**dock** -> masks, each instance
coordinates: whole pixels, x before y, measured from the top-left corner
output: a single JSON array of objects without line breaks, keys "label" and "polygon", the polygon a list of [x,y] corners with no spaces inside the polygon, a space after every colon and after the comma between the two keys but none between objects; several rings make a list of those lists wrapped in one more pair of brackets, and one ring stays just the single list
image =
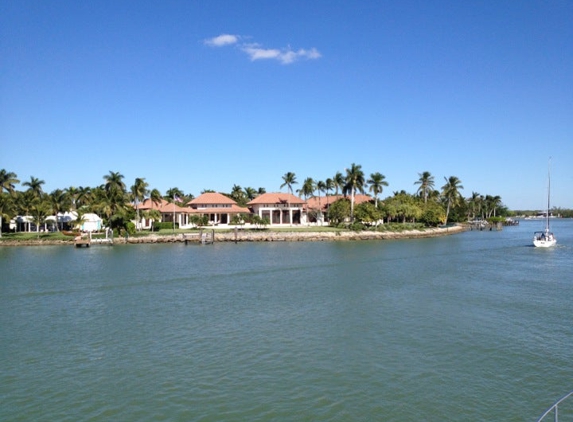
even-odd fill
[{"label": "dock", "polygon": [[89,248],[93,242],[94,244],[107,245],[113,245],[113,231],[110,229],[106,229],[105,238],[93,238],[91,231],[86,235],[80,235],[75,237],[74,243],[75,247],[79,248],[84,247]]},{"label": "dock", "polygon": [[76,248],[86,247],[90,247],[91,243],[91,239],[89,238],[82,238],[80,237],[75,239],[74,243]]},{"label": "dock", "polygon": [[188,233],[183,235],[184,241],[186,246],[191,242],[196,243],[200,243],[203,245],[210,244],[214,244],[215,234],[215,229],[209,230],[202,230],[198,233]]}]

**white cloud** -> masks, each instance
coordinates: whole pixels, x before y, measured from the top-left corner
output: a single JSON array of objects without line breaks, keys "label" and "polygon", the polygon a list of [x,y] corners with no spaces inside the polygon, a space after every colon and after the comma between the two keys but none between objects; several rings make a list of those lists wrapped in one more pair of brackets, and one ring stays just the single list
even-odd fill
[{"label": "white cloud", "polygon": [[[290,64],[301,59],[311,60],[320,58],[322,54],[315,48],[307,49],[292,50],[290,46],[284,49],[263,48],[257,43],[242,43],[237,46],[240,50],[247,54],[251,61],[262,60],[276,60],[283,64]],[[229,45],[238,44],[242,37],[235,35],[223,34],[216,37],[204,40],[205,45],[216,47],[220,47]]]},{"label": "white cloud", "polygon": [[237,43],[239,39],[239,37],[235,35],[226,34],[222,34],[216,37],[204,40],[204,44],[214,47],[220,47]]},{"label": "white cloud", "polygon": [[269,59],[277,60],[283,64],[289,64],[301,59],[317,59],[321,57],[321,55],[315,47],[309,50],[301,49],[294,51],[290,48],[282,50],[274,49],[267,49],[259,47],[257,44],[246,44],[241,47],[242,52],[243,51],[250,57],[251,61]]}]

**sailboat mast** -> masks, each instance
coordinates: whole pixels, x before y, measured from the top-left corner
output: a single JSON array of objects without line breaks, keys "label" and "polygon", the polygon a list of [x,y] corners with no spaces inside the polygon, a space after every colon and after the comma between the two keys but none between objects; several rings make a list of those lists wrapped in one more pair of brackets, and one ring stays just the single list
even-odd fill
[{"label": "sailboat mast", "polygon": [[548,171],[548,194],[547,201],[546,228],[548,232],[549,230],[549,223],[550,201],[550,196],[551,182],[550,173],[551,157],[549,158]]}]

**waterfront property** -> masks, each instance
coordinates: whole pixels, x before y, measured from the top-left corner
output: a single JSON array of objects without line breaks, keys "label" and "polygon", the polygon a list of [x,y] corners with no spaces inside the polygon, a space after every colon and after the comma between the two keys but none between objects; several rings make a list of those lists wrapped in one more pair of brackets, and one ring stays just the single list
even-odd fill
[{"label": "waterfront property", "polygon": [[[308,222],[313,223],[318,222],[322,215],[322,220],[327,216],[331,205],[339,199],[345,198],[345,195],[329,195],[325,196],[314,196],[306,200],[304,211]],[[373,200],[371,196],[363,194],[355,194],[355,206],[365,202],[369,202]]]},{"label": "waterfront property", "polygon": [[[174,222],[180,226],[178,227],[185,227],[190,226],[190,219],[191,209],[186,207],[181,207],[174,203],[169,202],[163,199],[157,202],[152,200],[151,198],[147,198],[137,207],[141,211],[157,210],[160,213],[162,222]],[[149,229],[153,226],[154,219],[150,217],[141,216],[141,220],[137,226],[144,229]]]},{"label": "waterfront property", "polygon": [[305,201],[304,200],[289,193],[264,193],[251,201],[247,204],[253,209],[253,213],[264,219],[268,219],[271,225],[281,225],[300,224],[305,222],[303,214]]},{"label": "waterfront property", "polygon": [[249,214],[250,210],[247,208],[241,207],[237,205],[236,201],[222,194],[214,192],[210,192],[208,193],[204,193],[189,202],[188,204],[191,208],[191,213],[196,215],[207,216],[210,225],[217,225],[221,224],[225,225],[229,224],[233,216],[239,214]]}]

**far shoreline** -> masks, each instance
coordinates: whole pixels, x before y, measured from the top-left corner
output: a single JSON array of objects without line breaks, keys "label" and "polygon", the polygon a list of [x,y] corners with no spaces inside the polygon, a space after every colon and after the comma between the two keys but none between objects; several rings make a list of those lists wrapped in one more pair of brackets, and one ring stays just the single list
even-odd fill
[{"label": "far shoreline", "polygon": [[[452,235],[466,231],[467,227],[457,224],[458,225],[441,228],[429,228],[422,230],[411,230],[382,232],[370,231],[331,231],[317,232],[300,230],[294,231],[245,231],[241,230],[221,233],[214,229],[215,243],[224,242],[294,242],[347,241],[415,239],[437,237]],[[200,239],[197,233],[190,234],[162,235],[151,234],[141,237],[116,237],[113,241],[113,245],[138,244],[187,243],[200,243]],[[21,246],[57,246],[65,245],[74,246],[74,241],[71,237],[70,240],[59,240],[31,239],[19,241],[15,240],[0,240],[0,246],[16,247]],[[210,228],[204,231],[211,232]],[[99,246],[94,242],[94,246]]]}]

